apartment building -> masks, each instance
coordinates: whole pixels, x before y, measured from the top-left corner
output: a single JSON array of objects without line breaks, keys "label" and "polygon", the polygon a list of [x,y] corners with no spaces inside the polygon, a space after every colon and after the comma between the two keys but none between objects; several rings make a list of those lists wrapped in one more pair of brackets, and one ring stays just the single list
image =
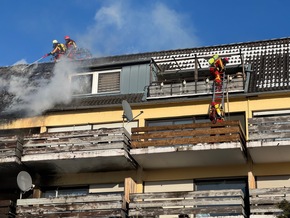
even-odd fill
[{"label": "apartment building", "polygon": [[[33,65],[19,65],[0,68],[1,85],[0,160],[0,213],[4,217],[165,217],[171,218],[184,217],[273,217],[282,213],[277,204],[283,200],[289,200],[290,184],[290,81],[289,60],[290,38],[275,39],[222,45],[87,59],[75,61],[65,60],[55,63],[44,63]],[[222,122],[210,122],[209,117],[210,104],[217,93],[213,90],[213,78],[209,70],[208,60],[215,54],[230,58],[226,66],[221,97],[226,119]]]}]

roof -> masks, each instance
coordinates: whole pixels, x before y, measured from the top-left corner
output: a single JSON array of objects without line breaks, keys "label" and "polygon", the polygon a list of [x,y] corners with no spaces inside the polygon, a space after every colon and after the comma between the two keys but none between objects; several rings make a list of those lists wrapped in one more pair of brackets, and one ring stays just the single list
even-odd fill
[{"label": "roof", "polygon": [[[281,91],[290,91],[290,86],[289,57],[290,37],[288,38],[283,38],[250,42],[228,44],[203,47],[152,52],[114,56],[95,58],[75,62],[77,67],[83,71],[84,68],[94,69],[101,68],[108,68],[116,66],[123,66],[141,63],[149,63],[151,59],[160,60],[174,57],[174,58],[211,55],[217,53],[221,55],[227,55],[240,52],[243,53],[244,63],[251,66],[252,71],[250,75],[248,93],[257,93]],[[24,85],[28,88],[39,85],[38,81],[49,81],[53,74],[53,69],[57,66],[53,63],[43,63],[35,65],[19,65],[8,67],[0,67],[1,89],[0,94],[1,102],[0,111],[7,111],[7,106],[16,97],[10,93],[6,83],[17,76],[22,78]],[[54,110],[95,108],[107,106],[121,105],[122,100],[126,99],[130,103],[142,103],[143,94],[132,94],[123,95],[101,96],[98,95],[73,98],[70,102],[63,104],[59,101],[57,105],[52,105],[50,109]],[[191,69],[194,64],[185,60],[179,62],[184,69]],[[239,59],[234,57],[230,59],[233,63],[240,64]],[[10,111],[12,114],[16,111]],[[17,100],[21,102],[21,99],[16,99]],[[19,114],[26,114],[17,112]]]}]

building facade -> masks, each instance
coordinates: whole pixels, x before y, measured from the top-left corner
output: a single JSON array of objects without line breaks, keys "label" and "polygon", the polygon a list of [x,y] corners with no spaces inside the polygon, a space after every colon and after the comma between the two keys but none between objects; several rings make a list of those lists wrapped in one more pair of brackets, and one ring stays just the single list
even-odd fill
[{"label": "building facade", "polygon": [[[21,65],[0,68],[0,75],[3,82],[1,93],[0,158],[0,203],[3,217],[200,217],[274,217],[282,212],[277,203],[289,199],[290,181],[290,95],[290,80],[289,59],[290,37],[261,41],[108,57],[74,61],[64,60],[57,63],[43,63],[31,66]],[[213,78],[209,70],[208,60],[215,54],[229,58],[223,77],[223,88],[217,93],[213,90]],[[209,118],[210,105],[216,94],[220,95],[226,120],[212,123]]]}]

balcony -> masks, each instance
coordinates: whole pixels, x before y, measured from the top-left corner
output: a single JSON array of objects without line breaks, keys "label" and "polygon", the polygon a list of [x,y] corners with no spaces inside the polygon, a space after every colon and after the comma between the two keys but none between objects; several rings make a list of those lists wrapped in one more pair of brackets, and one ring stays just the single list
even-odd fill
[{"label": "balcony", "polygon": [[25,199],[21,199],[17,200],[17,217],[103,217],[126,217],[126,204],[124,207],[123,200],[123,194],[106,194],[101,195],[91,194],[84,196],[70,196],[54,198],[45,198]]},{"label": "balcony", "polygon": [[125,170],[136,169],[136,164],[129,154],[129,141],[130,137],[128,132],[123,128],[114,128],[110,129],[102,129],[87,131],[81,131],[58,133],[46,133],[24,138],[23,153],[21,160],[28,167],[39,173],[76,173],[81,172],[104,171]]},{"label": "balcony", "polygon": [[290,160],[289,151],[290,153],[290,116],[272,116],[270,117],[266,117],[252,118],[248,120],[249,124],[249,139],[247,144],[248,150],[252,158],[254,163],[266,163],[273,162],[271,163],[280,162],[289,162]]},{"label": "balcony", "polygon": [[14,202],[10,200],[0,200],[0,217],[14,218],[16,213],[16,207]]},{"label": "balcony", "polygon": [[[156,99],[165,98],[180,97],[197,96],[208,95],[212,94],[212,91],[213,81],[208,81],[188,82],[184,80],[185,81],[173,82],[175,81],[158,82],[152,83],[148,88],[147,99]],[[244,92],[244,80],[241,76],[237,78],[232,78],[230,82],[225,81],[225,88],[226,86],[229,93]]]},{"label": "balcony", "polygon": [[185,167],[206,166],[230,164],[245,164],[247,159],[245,144],[246,144],[244,133],[239,122],[240,121],[225,121],[223,122],[214,124],[210,123],[201,123],[177,125],[164,126],[146,127],[132,128],[131,143],[132,148],[130,152],[133,157],[144,169]]},{"label": "balcony", "polygon": [[217,190],[203,191],[181,192],[146,193],[138,194],[130,194],[129,213],[129,217],[154,217],[158,215],[175,215],[184,214],[191,215],[189,214],[200,215],[197,217],[223,216],[224,217],[231,216],[231,218],[234,214],[236,218],[241,217],[245,217],[244,200],[244,195],[242,190],[231,190]]},{"label": "balcony", "polygon": [[0,197],[8,199],[12,199],[15,194],[13,191],[17,187],[16,180],[17,175],[21,170],[25,170],[25,165],[24,167],[21,163],[22,143],[21,139],[15,136],[11,136],[7,137],[0,137],[0,167],[2,182],[1,180],[0,193]]},{"label": "balcony", "polygon": [[21,155],[22,151],[22,144],[21,140],[17,137],[16,136],[12,136],[10,137],[0,137],[0,167],[6,166],[5,165],[9,167],[11,166],[20,164]]},{"label": "balcony", "polygon": [[254,189],[250,190],[250,205],[251,217],[261,218],[265,218],[267,217],[272,218],[282,214],[282,210],[278,208],[278,203],[279,203],[284,200],[290,201],[289,200],[290,188],[288,187],[281,187],[277,188],[268,188]]}]

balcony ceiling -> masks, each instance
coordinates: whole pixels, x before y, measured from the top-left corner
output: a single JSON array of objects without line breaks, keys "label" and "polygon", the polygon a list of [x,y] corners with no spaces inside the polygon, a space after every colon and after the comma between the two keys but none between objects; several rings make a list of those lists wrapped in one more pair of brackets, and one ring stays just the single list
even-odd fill
[{"label": "balcony ceiling", "polygon": [[248,146],[248,150],[254,163],[267,163],[271,162],[272,163],[285,162],[289,162],[290,160],[290,154],[289,156],[290,150],[290,141],[280,141],[266,142],[257,141],[253,142],[249,142],[247,146]]},{"label": "balcony ceiling", "polygon": [[191,145],[179,146],[157,147],[150,147],[146,148],[132,149],[130,152],[132,156],[138,163],[141,166],[145,169],[170,168],[188,167],[209,166],[215,165],[236,164],[242,164],[246,163],[246,158],[245,154],[242,149],[242,145],[238,142],[233,143],[228,143],[206,144]]},{"label": "balcony ceiling", "polygon": [[79,153],[72,153],[66,152],[59,154],[47,154],[41,157],[38,155],[30,155],[22,158],[22,162],[30,169],[40,174],[70,173],[91,172],[111,171],[126,170],[130,170],[135,169],[136,166],[134,161],[128,156],[127,151],[123,150],[113,150],[107,150],[94,152],[90,152],[85,155],[85,152]]}]

